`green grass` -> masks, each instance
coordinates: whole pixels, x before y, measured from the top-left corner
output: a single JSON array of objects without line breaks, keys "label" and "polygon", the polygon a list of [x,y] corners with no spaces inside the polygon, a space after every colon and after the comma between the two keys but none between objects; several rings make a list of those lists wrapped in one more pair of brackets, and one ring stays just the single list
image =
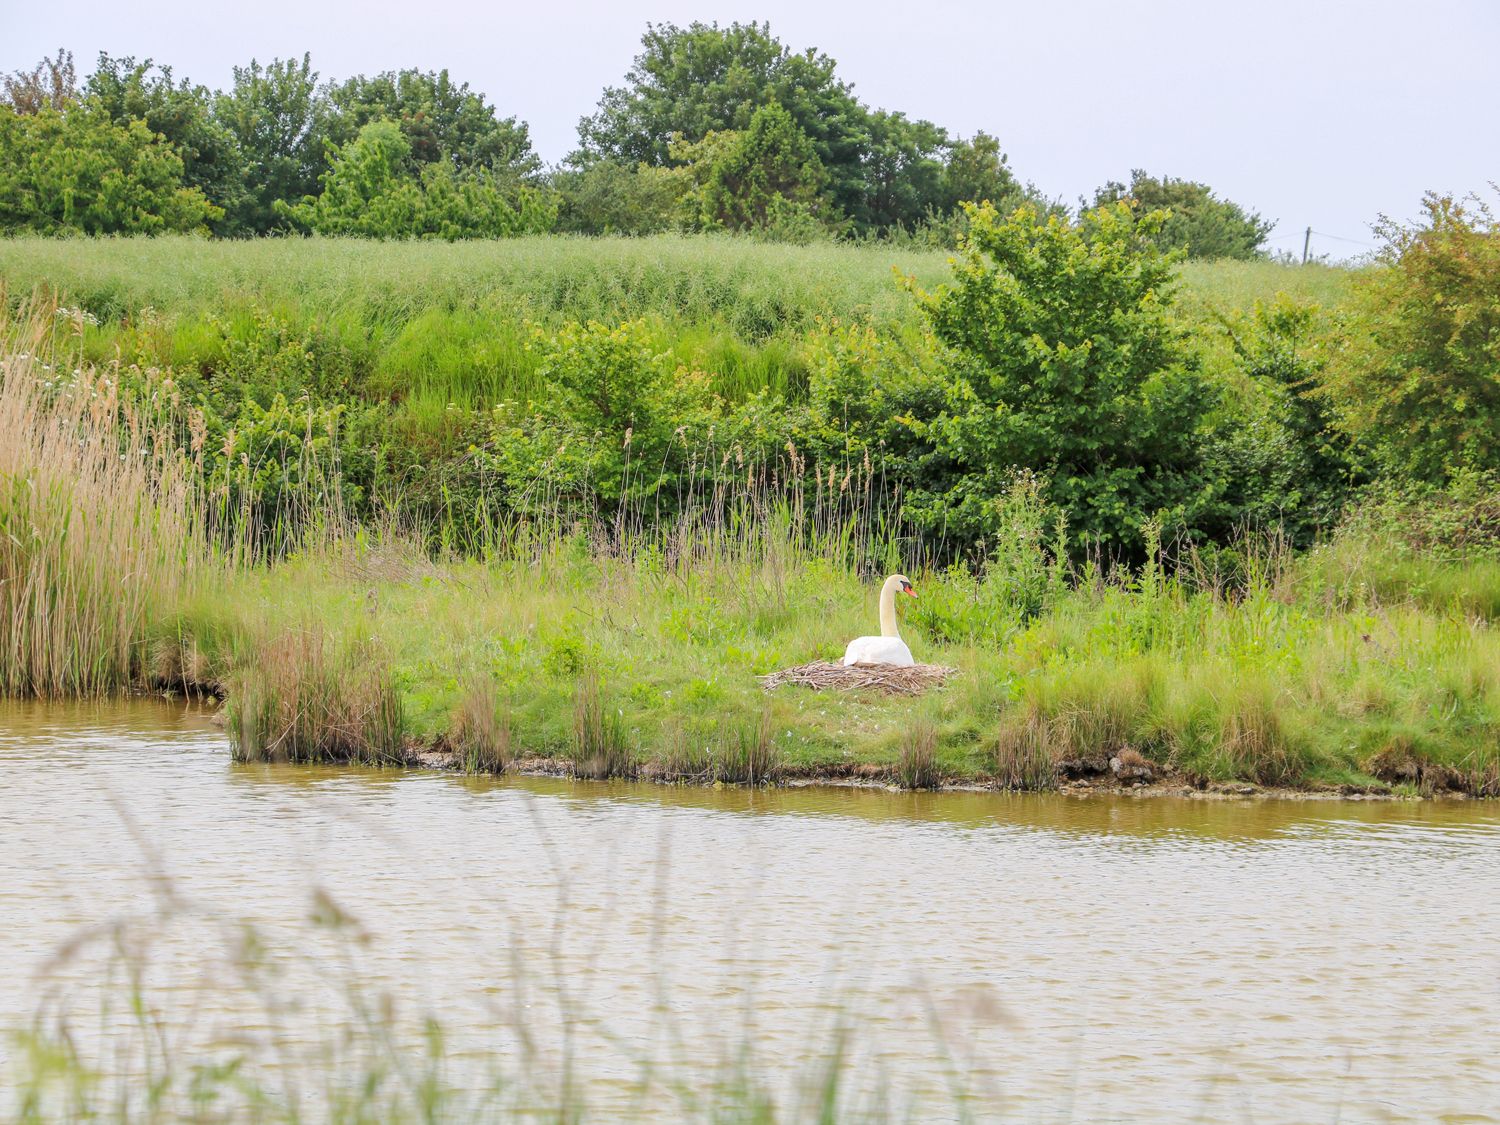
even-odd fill
[{"label": "green grass", "polygon": [[803,247],[704,237],[601,238],[541,237],[451,244],[328,239],[273,239],[214,242],[190,238],[67,240],[20,238],[0,240],[0,274],[15,297],[39,285],[53,286],[105,322],[136,316],[146,307],[179,319],[217,315],[237,305],[300,307],[326,318],[352,314],[376,336],[385,339],[428,309],[503,309],[537,318],[615,321],[653,315],[675,325],[718,322],[751,339],[809,325],[815,316],[905,317],[909,301],[893,282],[893,268],[933,285],[947,276],[947,254],[887,247],[826,244]]},{"label": "green grass", "polygon": [[[452,405],[466,410],[543,396],[529,342],[533,331],[569,321],[646,319],[661,350],[689,369],[706,371],[714,390],[735,401],[764,388],[797,397],[806,382],[801,340],[820,319],[868,319],[884,325],[914,321],[915,305],[895,280],[898,272],[931,289],[949,278],[949,253],[872,244],[788,246],[712,237],[582,238],[555,236],[456,244],[288,239],[214,242],[190,238],[63,240],[27,237],[0,240],[0,278],[12,304],[43,288],[99,321],[81,329],[82,358],[100,364],[122,354],[127,360],[215,377],[247,366],[280,367],[305,351],[325,379],[324,395],[398,401],[423,430]],[[1342,299],[1350,274],[1328,266],[1290,267],[1269,262],[1187,263],[1181,283],[1184,315],[1197,321],[1247,308],[1280,292],[1332,306]]]},{"label": "green grass", "polygon": [[[190,547],[199,500],[145,462],[124,487],[113,483],[114,457],[76,452],[77,417],[59,414],[65,443],[26,444],[46,410],[28,366],[3,395],[20,481],[56,459],[58,485],[72,500],[41,510],[26,491],[4,493],[1,516],[27,533],[6,542],[77,544],[77,557],[9,549],[7,590],[55,592],[55,618],[0,654],[6,691],[39,691],[38,667],[60,691],[89,656],[77,637],[108,637],[86,691],[138,685],[228,687],[238,755],[392,762],[403,738],[448,744],[468,769],[502,769],[519,757],[552,758],[590,776],[650,774],[760,783],[780,775],[869,773],[916,786],[947,778],[1029,789],[1129,768],[1193,781],[1500,790],[1500,647],[1490,623],[1500,614],[1500,566],[1487,554],[1438,558],[1382,542],[1379,528],[1356,529],[1306,559],[1253,569],[1248,587],[1226,595],[1150,568],[1136,578],[1050,570],[1038,548],[1009,547],[986,568],[925,574],[907,625],[918,658],[961,670],[945,689],[923,700],[760,689],[759,675],[815,659],[834,659],[874,622],[873,588],[852,562],[878,556],[909,573],[919,565],[870,523],[852,537],[820,524],[816,544],[786,495],[732,498],[709,529],[646,528],[625,547],[584,527],[504,528],[489,541],[488,561],[437,560],[393,536],[352,530],[334,513],[306,551],[273,564],[201,559]],[[525,327],[494,310],[524,308],[526,316],[645,315],[663,347],[741,391],[795,377],[796,341],[776,332],[819,315],[891,315],[890,251],[879,247],[791,247],[676,238],[592,241],[561,239],[455,246],[320,242],[201,243],[189,240],[0,243],[0,259],[12,289],[44,275],[78,287],[101,316],[134,308],[129,324],[46,317],[53,332],[128,333],[142,349],[252,373],[290,365],[333,385],[353,371],[404,403],[416,426],[440,427],[450,405],[537,387]],[[1342,273],[1254,263],[1189,267],[1184,284],[1209,301],[1239,303],[1286,285],[1336,300]],[[155,563],[150,587],[135,600],[72,596],[114,573],[127,540]],[[97,450],[118,445],[120,417],[111,411]],[[290,324],[314,315],[317,352]],[[143,301],[167,303],[184,314],[138,315]],[[12,632],[44,619],[11,606]],[[104,628],[92,624],[123,603],[131,608]],[[136,532],[169,528],[154,545]],[[941,254],[918,261],[941,274]],[[1042,612],[1027,600],[1045,587]]]},{"label": "green grass", "polygon": [[[1231,599],[1166,578],[1144,585],[1084,581],[1057,591],[1041,616],[1025,619],[998,583],[951,572],[924,575],[904,629],[919,659],[959,667],[958,679],[927,699],[760,689],[758,675],[814,659],[837,659],[847,638],[869,631],[875,617],[874,588],[847,569],[784,547],[757,558],[723,552],[672,567],[651,551],[631,559],[561,545],[538,560],[438,565],[383,547],[378,567],[358,552],[323,552],[237,577],[221,593],[218,615],[373,637],[400,688],[407,733],[426,742],[449,732],[479,682],[506,715],[509,753],[555,759],[590,777],[648,773],[757,782],[777,773],[841,775],[857,769],[918,787],[942,778],[1043,789],[1073,777],[1110,777],[1110,759],[1126,750],[1143,756],[1159,777],[1296,786],[1401,786],[1415,762],[1428,762],[1451,787],[1478,793],[1500,792],[1500,639],[1488,623],[1448,604],[1371,589],[1357,602],[1327,586],[1318,557]],[[967,621],[972,632],[955,637],[955,621]]]},{"label": "green grass", "polygon": [[1339,305],[1347,298],[1350,283],[1357,270],[1317,263],[1299,266],[1264,260],[1223,261],[1187,261],[1181,267],[1181,293],[1188,310],[1212,309],[1223,312],[1249,309],[1258,301],[1267,301],[1281,292],[1296,300],[1331,307]]}]

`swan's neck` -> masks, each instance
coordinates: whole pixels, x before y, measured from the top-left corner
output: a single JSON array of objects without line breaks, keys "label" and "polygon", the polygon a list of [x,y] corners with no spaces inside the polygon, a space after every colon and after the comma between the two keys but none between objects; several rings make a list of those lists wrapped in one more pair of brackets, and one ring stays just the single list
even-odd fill
[{"label": "swan's neck", "polygon": [[881,633],[882,637],[899,638],[895,600],[896,591],[895,584],[888,582],[882,588],[879,606]]}]

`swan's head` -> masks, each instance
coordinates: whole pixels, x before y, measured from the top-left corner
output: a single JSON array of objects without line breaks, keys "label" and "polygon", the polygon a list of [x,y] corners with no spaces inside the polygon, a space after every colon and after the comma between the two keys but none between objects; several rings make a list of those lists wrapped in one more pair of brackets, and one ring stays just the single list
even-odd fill
[{"label": "swan's head", "polygon": [[895,587],[898,591],[906,594],[914,598],[917,597],[912,584],[910,580],[903,575],[897,574],[892,576],[889,580]]}]

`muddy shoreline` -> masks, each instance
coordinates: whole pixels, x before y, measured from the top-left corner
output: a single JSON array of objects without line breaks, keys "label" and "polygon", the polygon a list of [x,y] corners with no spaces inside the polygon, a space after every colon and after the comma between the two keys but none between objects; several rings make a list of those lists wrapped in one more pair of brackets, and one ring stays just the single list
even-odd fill
[{"label": "muddy shoreline", "polygon": [[[851,763],[835,769],[800,766],[782,766],[778,779],[767,787],[858,789],[895,792],[1011,793],[1029,791],[1080,797],[1093,796],[1233,801],[1250,800],[1392,802],[1484,800],[1478,796],[1451,788],[1417,793],[1350,784],[1318,783],[1303,787],[1261,785],[1245,781],[1198,782],[1182,774],[1120,779],[1107,772],[1099,775],[1067,778],[1054,787],[1034,790],[1009,789],[982,775],[960,778],[946,778],[930,788],[910,789],[900,784],[892,767],[867,763]],[[443,735],[427,739],[410,739],[406,747],[406,768],[451,773],[464,772],[460,759]],[[510,761],[501,774],[583,780],[571,759],[524,755]],[[727,787],[723,781],[670,775],[655,763],[645,763],[632,777],[620,779],[666,786]],[[221,728],[225,722],[222,694],[210,720]]]},{"label": "muddy shoreline", "polygon": [[[1211,800],[1378,801],[1477,800],[1466,793],[1445,791],[1428,795],[1403,793],[1371,787],[1328,784],[1304,787],[1264,786],[1246,782],[1215,782],[1195,784],[1185,777],[1165,777],[1144,781],[1122,781],[1111,779],[1071,779],[1038,792],[1081,797],[1093,796]],[[783,768],[779,780],[769,787],[858,789],[893,792],[1019,793],[981,777],[946,779],[934,787],[915,790],[899,785],[891,768],[869,764],[853,764],[837,770],[792,766]],[[524,776],[581,780],[571,760],[533,756],[514,759],[504,772]],[[443,772],[461,772],[458,756],[439,741],[410,746],[410,767]],[[671,776],[647,763],[634,777],[621,779],[667,786],[728,787],[719,781]]]}]

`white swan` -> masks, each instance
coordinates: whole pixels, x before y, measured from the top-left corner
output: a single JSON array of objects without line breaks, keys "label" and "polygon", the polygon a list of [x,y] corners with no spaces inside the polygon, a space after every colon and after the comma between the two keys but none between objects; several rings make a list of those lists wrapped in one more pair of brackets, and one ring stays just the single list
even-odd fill
[{"label": "white swan", "polygon": [[844,666],[863,664],[880,664],[911,666],[915,663],[909,648],[900,638],[898,631],[895,598],[898,590],[916,598],[910,581],[901,574],[888,576],[881,590],[879,606],[881,636],[861,636],[848,644],[843,661]]}]

